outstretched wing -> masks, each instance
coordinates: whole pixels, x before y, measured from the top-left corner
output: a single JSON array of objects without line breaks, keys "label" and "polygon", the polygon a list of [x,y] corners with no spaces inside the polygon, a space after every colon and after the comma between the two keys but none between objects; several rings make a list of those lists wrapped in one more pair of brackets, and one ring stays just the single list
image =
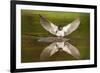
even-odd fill
[{"label": "outstretched wing", "polygon": [[63,51],[67,52],[68,53],[77,59],[79,59],[80,55],[80,53],[76,47],[67,42],[65,42],[65,47],[64,45]]},{"label": "outstretched wing", "polygon": [[40,59],[43,60],[44,60],[49,57],[51,56],[58,51],[58,48],[56,47],[56,43],[53,43],[51,44],[44,49],[40,55]]},{"label": "outstretched wing", "polygon": [[46,19],[44,16],[40,15],[39,14],[40,18],[40,22],[41,24],[44,28],[45,29],[51,33],[52,34],[56,35],[56,31],[58,30],[58,27]]},{"label": "outstretched wing", "polygon": [[64,31],[64,35],[69,35],[70,34],[78,28],[80,24],[80,19],[78,18],[71,23],[66,26],[63,27],[62,31]]}]

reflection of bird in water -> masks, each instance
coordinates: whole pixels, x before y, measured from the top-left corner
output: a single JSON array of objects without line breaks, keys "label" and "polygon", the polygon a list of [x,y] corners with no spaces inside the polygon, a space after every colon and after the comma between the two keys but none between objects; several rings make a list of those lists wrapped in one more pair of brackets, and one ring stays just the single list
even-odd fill
[{"label": "reflection of bird in water", "polygon": [[44,49],[40,55],[40,59],[43,60],[44,60],[53,55],[57,52],[59,51],[59,52],[63,51],[71,55],[77,59],[79,59],[80,54],[77,48],[70,44],[71,43],[65,42],[55,42],[49,45],[49,46]]},{"label": "reflection of bird in water", "polygon": [[40,15],[40,22],[44,29],[45,29],[50,32],[50,33],[59,37],[63,37],[70,34],[77,29],[80,23],[80,19],[78,18],[71,23],[70,23],[67,25],[63,27],[57,26],[55,25],[44,17],[45,16]]}]

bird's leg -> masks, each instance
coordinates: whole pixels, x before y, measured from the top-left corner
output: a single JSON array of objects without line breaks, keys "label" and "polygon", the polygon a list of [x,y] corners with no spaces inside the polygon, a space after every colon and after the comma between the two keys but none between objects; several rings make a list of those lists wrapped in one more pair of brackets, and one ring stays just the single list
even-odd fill
[{"label": "bird's leg", "polygon": [[63,39],[63,37],[62,36],[58,36],[58,39]]},{"label": "bird's leg", "polygon": [[60,36],[61,39],[63,39],[63,36]]}]

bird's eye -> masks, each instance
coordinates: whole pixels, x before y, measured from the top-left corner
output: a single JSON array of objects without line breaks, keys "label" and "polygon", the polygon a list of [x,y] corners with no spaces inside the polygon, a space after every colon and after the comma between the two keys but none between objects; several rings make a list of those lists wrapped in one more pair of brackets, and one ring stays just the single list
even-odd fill
[{"label": "bird's eye", "polygon": [[62,30],[62,27],[59,27],[59,30]]}]

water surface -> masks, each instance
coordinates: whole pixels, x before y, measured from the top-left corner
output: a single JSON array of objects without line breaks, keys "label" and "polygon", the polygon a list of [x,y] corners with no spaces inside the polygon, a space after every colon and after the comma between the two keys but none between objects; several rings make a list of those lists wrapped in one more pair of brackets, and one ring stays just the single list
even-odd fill
[{"label": "water surface", "polygon": [[[89,25],[90,27],[90,14],[88,13],[83,13],[67,12],[59,12],[43,11],[26,10],[22,10],[21,13],[21,30],[22,28],[21,33],[21,62],[24,63],[35,62],[39,62],[56,61],[66,61],[79,60],[83,60],[90,59],[90,37],[89,39],[90,35],[89,30],[90,30]],[[66,25],[74,20],[78,17],[80,17],[80,21],[81,21],[79,28],[71,34],[65,37],[66,38],[70,40],[66,41],[77,48],[77,49],[80,53],[80,57],[78,59],[67,53],[63,51],[58,52],[47,58],[43,60],[40,59],[40,56],[44,49],[48,46],[54,42],[39,42],[37,41],[38,37],[53,37],[55,36],[51,34],[44,29],[41,25],[39,21],[40,19],[39,20],[39,16],[38,14],[44,15],[44,16],[57,25],[65,26]]]}]

